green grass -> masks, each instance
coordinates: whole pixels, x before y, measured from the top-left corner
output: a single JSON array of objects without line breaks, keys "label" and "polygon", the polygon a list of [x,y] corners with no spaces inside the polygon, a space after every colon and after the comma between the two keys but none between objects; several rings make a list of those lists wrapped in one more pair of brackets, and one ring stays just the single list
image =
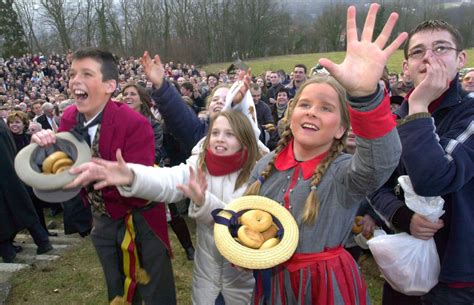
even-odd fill
[{"label": "green grass", "polygon": [[[78,305],[107,305],[107,294],[103,272],[91,241],[88,236],[66,252],[56,261],[45,267],[35,267],[18,272],[12,279],[12,290],[6,305],[63,305],[67,304]],[[191,305],[192,262],[188,261],[183,250],[171,228],[169,228],[174,257],[172,261],[175,278],[176,290],[179,305]],[[194,239],[195,226],[194,222],[188,221]]]},{"label": "green grass", "polygon": [[[308,68],[308,73],[311,68],[316,65],[316,64],[320,58],[328,58],[337,63],[342,63],[346,52],[331,52],[329,53],[317,53],[307,54],[289,55],[261,58],[249,60],[245,60],[245,63],[251,68],[254,75],[258,75],[268,70],[275,70],[282,69],[288,73],[292,71],[295,64],[304,63]],[[402,50],[398,50],[389,60],[388,65],[389,72],[401,72],[403,60],[404,59]],[[225,63],[219,63],[207,65],[203,67],[208,73],[227,69],[232,62],[227,62]],[[468,61],[464,67],[470,67],[474,66],[474,49],[467,49],[467,55]]]},{"label": "green grass", "polygon": [[[63,254],[61,258],[45,267],[22,270],[15,275],[12,280],[12,290],[6,305],[62,305],[66,304],[79,305],[108,305],[105,283],[101,267],[89,237],[85,238],[68,251]],[[174,254],[173,265],[178,303],[180,305],[191,305],[192,262],[187,261],[184,251],[177,240],[175,235],[170,227],[169,231]],[[380,305],[383,281],[371,255],[363,255],[360,260],[360,265],[367,283],[373,305]],[[187,219],[194,239],[195,233],[195,227],[194,222]]]},{"label": "green grass", "polygon": [[45,267],[33,268],[21,271],[15,275],[12,281],[12,290],[9,298],[7,304],[11,305],[28,304],[36,304],[40,305],[47,304],[85,304],[89,305],[102,304],[107,304],[106,301],[103,273],[91,243],[90,238],[86,238],[67,252],[61,258]]}]

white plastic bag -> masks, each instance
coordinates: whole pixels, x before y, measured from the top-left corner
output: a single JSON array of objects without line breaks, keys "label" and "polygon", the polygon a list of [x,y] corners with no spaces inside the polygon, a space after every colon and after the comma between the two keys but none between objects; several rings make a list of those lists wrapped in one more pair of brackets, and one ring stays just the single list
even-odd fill
[{"label": "white plastic bag", "polygon": [[443,207],[444,203],[444,199],[439,196],[435,197],[425,197],[417,195],[414,190],[409,176],[406,175],[398,177],[398,181],[403,189],[404,190],[405,204],[413,211],[423,216],[428,219],[432,222],[436,222],[444,213]]},{"label": "white plastic bag", "polygon": [[[426,240],[418,239],[406,233],[398,233],[400,234],[380,235],[376,236],[368,241],[367,243],[380,269],[388,283],[396,290],[407,295],[423,295],[430,291],[437,283],[440,270],[440,263],[434,239]],[[414,191],[410,180],[408,176],[400,176],[399,181],[405,193],[405,202],[408,207],[415,212],[424,216],[434,222],[444,213],[443,208],[444,200],[440,197],[424,197],[417,195]]]},{"label": "white plastic bag", "polygon": [[398,234],[391,234],[375,237],[368,241],[367,243],[380,269],[388,283],[396,290],[407,295],[421,295],[425,294],[437,284],[440,267],[439,259],[435,244],[433,239],[427,240],[418,239],[406,233],[400,233]]},{"label": "white plastic bag", "polygon": [[249,89],[245,94],[241,102],[237,105],[233,105],[233,100],[236,95],[240,90],[243,85],[243,81],[236,81],[231,87],[226,97],[225,105],[221,111],[228,110],[233,110],[238,111],[244,114],[249,120],[251,124],[256,137],[257,143],[260,150],[262,152],[265,154],[270,152],[268,148],[259,140],[260,134],[261,132],[258,126],[257,116],[253,99]]},{"label": "white plastic bag", "polygon": [[[355,243],[361,248],[365,250],[369,249],[368,243],[368,239],[364,236],[362,232],[358,234],[354,237],[354,239]],[[371,238],[381,235],[386,235],[386,232],[383,230],[379,228],[376,228],[373,233],[373,237]]]}]

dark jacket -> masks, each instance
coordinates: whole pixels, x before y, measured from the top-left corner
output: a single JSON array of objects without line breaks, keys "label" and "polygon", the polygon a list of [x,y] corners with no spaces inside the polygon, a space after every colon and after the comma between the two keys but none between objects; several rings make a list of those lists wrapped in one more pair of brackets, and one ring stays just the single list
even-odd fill
[{"label": "dark jacket", "polygon": [[166,81],[164,81],[161,88],[157,90],[153,90],[151,95],[157,106],[161,115],[165,122],[168,130],[184,147],[182,148],[190,152],[200,139],[207,135],[208,123],[209,122],[200,120],[191,108],[186,105],[178,91]]},{"label": "dark jacket", "polygon": [[53,130],[53,129],[47,118],[45,114],[43,114],[37,118],[36,121],[36,122],[41,124],[43,130],[44,129],[48,129]]},{"label": "dark jacket", "polygon": [[271,86],[268,90],[268,91],[267,95],[269,99],[270,98],[276,99],[277,95],[277,94],[280,89],[286,87],[282,84],[280,83],[275,86]]},{"label": "dark jacket", "polygon": [[155,164],[160,164],[161,160],[166,154],[164,151],[163,144],[163,130],[162,126],[156,119],[152,118],[148,118],[153,130],[155,145]]},{"label": "dark jacket", "polygon": [[[422,196],[440,196],[445,200],[444,207],[446,212],[442,217],[445,225],[434,236],[441,262],[441,271],[439,280],[446,283],[465,282],[474,282],[474,206],[473,202],[474,196],[474,97],[462,91],[456,77],[444,95],[441,104],[432,114],[432,118],[419,118],[401,125],[398,129],[403,149],[399,166],[388,183],[371,197],[371,203],[377,210],[394,224],[397,229],[409,232],[409,225],[413,212],[408,209],[403,201],[403,194],[395,195],[399,188],[396,185],[396,178],[401,175],[406,174],[410,176],[415,192]],[[408,115],[408,105],[406,100],[397,111],[397,115],[402,118]]]},{"label": "dark jacket", "polygon": [[31,135],[24,132],[25,133],[19,134],[12,134],[15,143],[16,149],[17,153],[18,152],[25,147],[30,144],[31,140]]},{"label": "dark jacket", "polygon": [[273,118],[271,109],[266,103],[261,100],[259,102],[255,104],[258,125],[275,124],[274,118]]},{"label": "dark jacket", "polygon": [[5,241],[13,238],[18,231],[29,227],[39,220],[32,202],[26,188],[23,183],[18,177],[14,168],[14,160],[16,153],[15,143],[12,138],[9,130],[3,120],[0,120],[0,210],[0,241]]}]

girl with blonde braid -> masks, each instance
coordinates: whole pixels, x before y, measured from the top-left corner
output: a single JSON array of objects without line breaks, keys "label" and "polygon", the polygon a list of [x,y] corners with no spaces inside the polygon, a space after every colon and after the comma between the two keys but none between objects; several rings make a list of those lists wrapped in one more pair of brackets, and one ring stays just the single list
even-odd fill
[{"label": "girl with blonde braid", "polygon": [[[406,37],[406,33],[401,34],[388,46],[384,49],[397,18],[396,14],[391,15],[377,40],[372,43],[372,33],[379,5],[371,4],[360,42],[357,37],[354,6],[348,9],[347,35],[348,47],[344,63],[337,65],[324,58],[319,61],[333,76],[311,78],[301,87],[289,109],[289,118],[276,150],[261,159],[253,170],[247,194],[257,194],[273,199],[281,204],[293,214],[299,226],[299,242],[295,253],[289,261],[265,271],[257,271],[253,300],[254,304],[298,305],[303,304],[334,305],[370,304],[365,283],[355,261],[343,246],[350,233],[353,220],[362,199],[382,185],[389,177],[400,157],[401,149],[395,122],[391,115],[389,97],[378,84],[385,63]],[[353,156],[342,152],[350,123],[356,136],[356,150]],[[347,107],[346,96],[349,100]]]}]

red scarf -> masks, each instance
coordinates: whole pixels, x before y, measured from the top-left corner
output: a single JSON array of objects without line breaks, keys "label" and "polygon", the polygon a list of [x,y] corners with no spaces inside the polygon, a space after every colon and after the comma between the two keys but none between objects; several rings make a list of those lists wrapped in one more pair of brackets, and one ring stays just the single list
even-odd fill
[{"label": "red scarf", "polygon": [[232,155],[226,156],[221,156],[213,154],[210,149],[208,149],[205,156],[205,162],[209,172],[213,176],[222,176],[241,170],[248,158],[248,152],[246,148]]}]

